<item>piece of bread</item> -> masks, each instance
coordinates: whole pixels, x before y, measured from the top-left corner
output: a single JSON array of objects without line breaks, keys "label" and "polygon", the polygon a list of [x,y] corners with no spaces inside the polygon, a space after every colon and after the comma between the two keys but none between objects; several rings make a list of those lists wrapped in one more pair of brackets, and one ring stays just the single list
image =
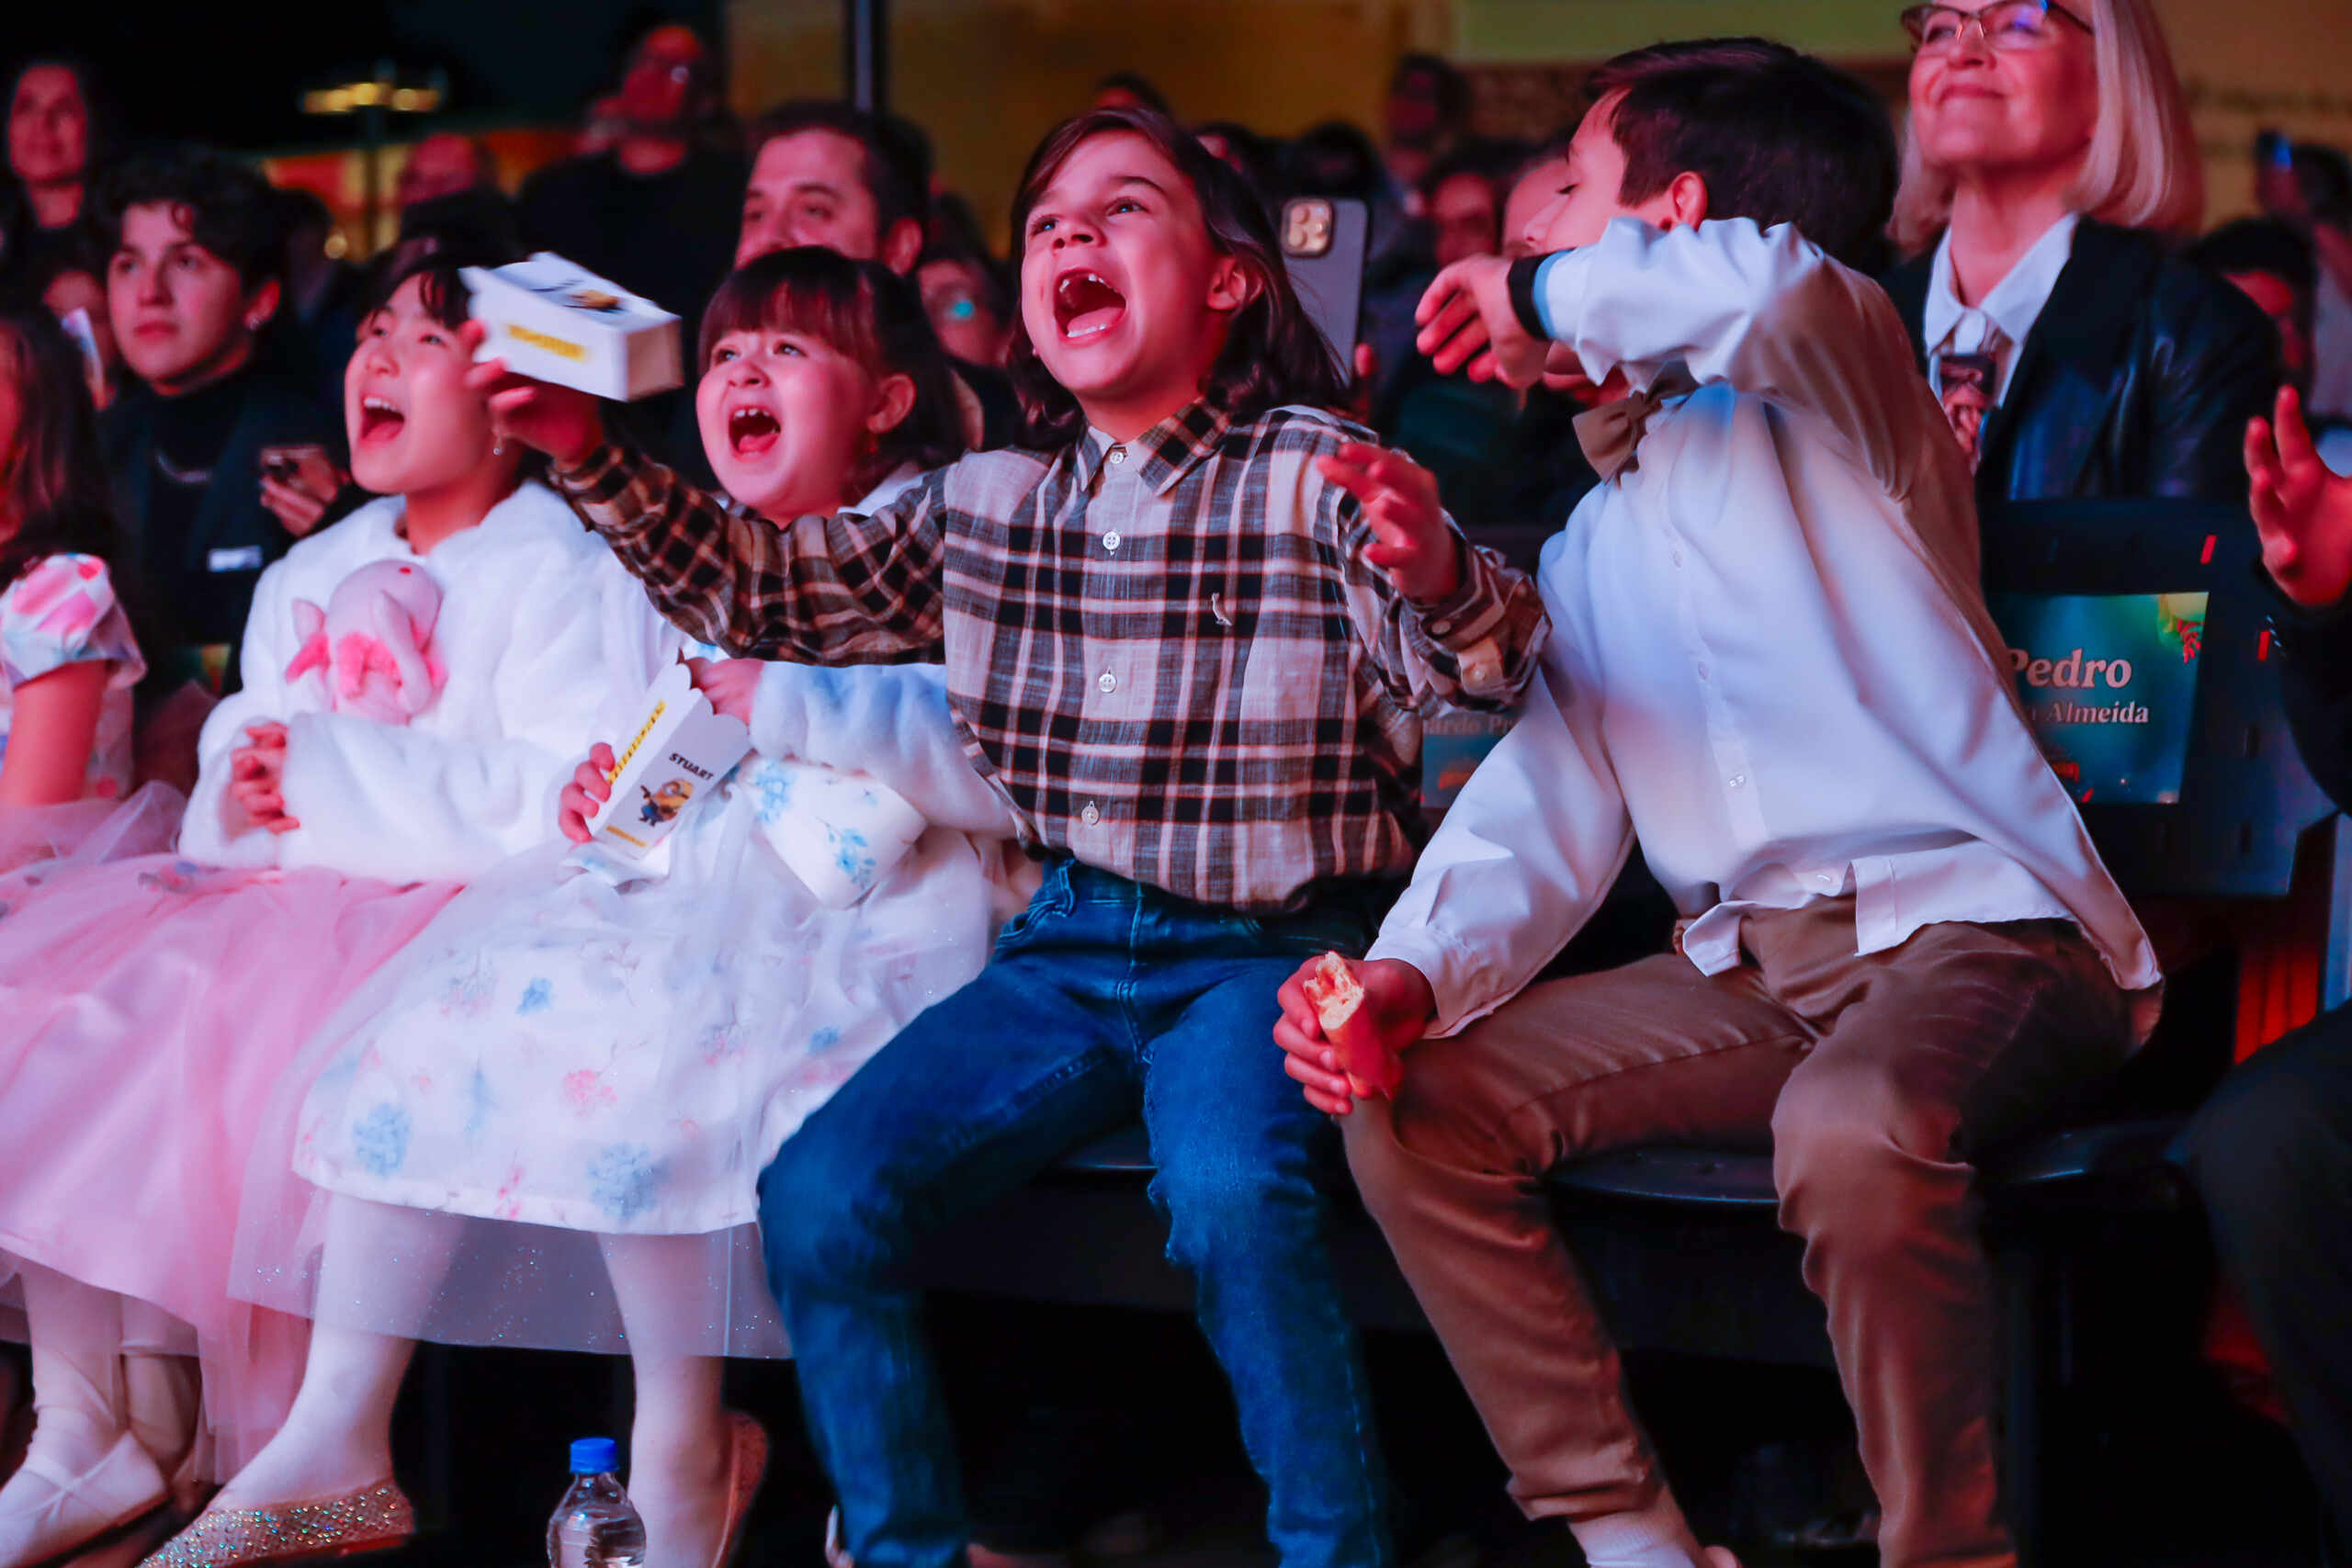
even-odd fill
[{"label": "piece of bread", "polygon": [[1339,953],[1325,953],[1304,980],[1303,988],[1316,1010],[1321,1032],[1335,1049],[1353,1092],[1360,1098],[1374,1095],[1393,1096],[1401,1078],[1401,1065],[1394,1052],[1382,1048],[1374,1031],[1351,1027],[1366,998],[1364,990],[1351,965]]},{"label": "piece of bread", "polygon": [[1316,1008],[1318,1022],[1326,1037],[1337,1043],[1340,1033],[1365,999],[1363,987],[1344,958],[1337,953],[1326,952],[1304,982],[1305,993]]}]

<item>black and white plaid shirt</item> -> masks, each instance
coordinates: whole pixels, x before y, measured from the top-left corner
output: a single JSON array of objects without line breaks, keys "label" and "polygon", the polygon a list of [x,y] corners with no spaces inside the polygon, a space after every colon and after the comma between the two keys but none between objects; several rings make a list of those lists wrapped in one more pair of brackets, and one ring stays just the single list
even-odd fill
[{"label": "black and white plaid shirt", "polygon": [[741,656],[833,664],[944,659],[953,708],[976,764],[1005,794],[1027,841],[1200,902],[1259,912],[1296,907],[1320,881],[1401,874],[1415,855],[1421,709],[1433,703],[1506,709],[1532,673],[1547,622],[1533,583],[1490,554],[1460,544],[1461,586],[1446,604],[1411,606],[1361,553],[1373,536],[1353,498],[1324,479],[1312,460],[1365,434],[1318,411],[1283,408],[1239,425],[1200,403],[1124,446],[1093,430],[1059,454],[987,451],[928,475],[876,515],[805,516],[786,525],[736,513],[648,458],[609,446],[555,478],[674,624]]}]

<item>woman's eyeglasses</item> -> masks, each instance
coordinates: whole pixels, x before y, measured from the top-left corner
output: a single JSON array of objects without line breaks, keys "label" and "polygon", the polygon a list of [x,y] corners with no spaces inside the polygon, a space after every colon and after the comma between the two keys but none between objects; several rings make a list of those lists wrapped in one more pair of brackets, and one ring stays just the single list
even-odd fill
[{"label": "woman's eyeglasses", "polygon": [[1996,0],[1974,12],[1942,4],[1920,4],[1903,11],[1900,19],[1917,53],[1943,53],[1956,50],[1968,28],[1974,28],[1986,46],[1998,51],[2043,48],[2058,35],[2060,20],[2090,35],[2092,27],[2066,8],[2045,0]]}]

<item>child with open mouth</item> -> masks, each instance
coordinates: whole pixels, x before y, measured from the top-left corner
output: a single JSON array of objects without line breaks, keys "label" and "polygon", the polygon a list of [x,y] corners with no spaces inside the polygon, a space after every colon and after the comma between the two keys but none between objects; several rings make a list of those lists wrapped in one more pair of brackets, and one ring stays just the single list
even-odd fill
[{"label": "child with open mouth", "polygon": [[[720,1400],[720,1358],[786,1353],[762,1273],[755,1177],[803,1120],[937,994],[977,975],[987,953],[1011,816],[966,760],[935,666],[835,671],[714,658],[694,666],[714,705],[751,725],[756,754],[690,802],[656,863],[606,875],[554,838],[478,878],[315,1035],[267,1116],[246,1191],[235,1289],[315,1322],[302,1392],[279,1436],[230,1486],[232,1512],[335,1495],[391,1472],[390,1414],[417,1339],[629,1354],[636,1376],[629,1491],[648,1527],[648,1568],[711,1568],[731,1558],[765,1458],[764,1434]],[[876,510],[962,447],[953,381],[913,286],[877,265],[805,248],[760,257],[725,282],[705,316],[698,408],[707,454],[739,504],[808,511]],[[897,792],[928,825],[894,864],[868,843],[850,869],[871,868],[854,904],[805,886],[785,859],[811,823],[788,808],[820,764]],[[582,841],[615,759],[601,737],[560,800],[564,834]]]},{"label": "child with open mouth", "polygon": [[[243,687],[210,711],[177,850],[116,857],[91,847],[0,874],[0,1060],[14,1130],[0,1157],[0,1280],[22,1296],[42,1404],[36,1456],[0,1495],[0,1562],[59,1560],[144,1526],[213,1463],[234,1467],[270,1434],[300,1344],[228,1292],[238,1202],[265,1111],[315,1030],[445,906],[464,881],[557,834],[557,797],[610,692],[643,690],[679,645],[514,443],[499,444],[484,398],[468,390],[457,254],[445,252],[389,274],[347,369],[345,410],[357,481],[380,498],[297,544],[259,576],[243,644]],[[443,677],[405,723],[338,709],[325,671],[301,668],[298,603],[324,604],[353,573],[390,564],[430,577],[440,592],[431,640]],[[255,1500],[278,1505],[266,1519],[210,1515],[170,1561],[238,1562],[222,1543],[272,1539],[283,1549],[396,1544],[413,1523],[387,1468]],[[195,1391],[165,1364],[189,1349],[200,1355],[212,1455],[194,1442]]]},{"label": "child with open mouth", "polygon": [[1545,623],[1528,581],[1464,543],[1421,470],[1370,446],[1337,417],[1339,370],[1289,286],[1269,222],[1239,178],[1160,115],[1112,108],[1060,126],[1033,156],[1014,208],[1023,246],[1020,324],[1010,360],[1035,449],[967,456],[874,513],[730,515],[644,457],[611,446],[577,396],[515,381],[492,395],[509,431],[551,453],[557,479],[673,620],[735,652],[831,664],[940,659],[963,740],[1046,863],[1045,885],[978,977],[912,1021],[789,1140],[761,1179],[767,1262],[854,1559],[947,1568],[966,1559],[955,1454],[906,1262],[918,1236],[1020,1183],[1077,1143],[1142,1114],[1150,1133],[1173,1257],[1197,1278],[1202,1325],[1229,1374],[1248,1448],[1270,1488],[1268,1533],[1292,1568],[1391,1561],[1365,1377],[1323,1243],[1328,1122],[1297,1098],[1266,1043],[1278,984],[1306,953],[1360,946],[1414,850],[1421,713],[1435,702],[1507,708],[1530,675]]}]

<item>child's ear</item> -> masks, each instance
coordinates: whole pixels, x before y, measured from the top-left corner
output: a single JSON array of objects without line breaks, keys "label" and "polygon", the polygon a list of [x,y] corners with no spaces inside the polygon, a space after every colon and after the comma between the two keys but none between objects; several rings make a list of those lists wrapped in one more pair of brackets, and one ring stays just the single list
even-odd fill
[{"label": "child's ear", "polygon": [[903,276],[910,276],[924,243],[924,228],[919,220],[908,217],[891,224],[882,237],[877,258],[891,271]]},{"label": "child's ear", "polygon": [[1696,227],[1704,222],[1709,215],[1708,193],[1703,178],[1694,171],[1686,170],[1677,175],[1664,194],[1665,221],[1660,227],[1670,228],[1679,226]]},{"label": "child's ear", "polygon": [[1238,311],[1251,302],[1261,290],[1259,281],[1238,259],[1230,255],[1219,255],[1211,277],[1206,300],[1209,309],[1227,312]]},{"label": "child's ear", "polygon": [[243,303],[243,321],[248,331],[258,332],[275,314],[280,303],[281,293],[279,282],[275,278],[268,278],[247,293]]},{"label": "child's ear", "polygon": [[866,421],[866,427],[870,434],[879,436],[896,428],[910,416],[916,400],[916,389],[912,378],[900,373],[884,377],[877,385],[875,405]]}]

